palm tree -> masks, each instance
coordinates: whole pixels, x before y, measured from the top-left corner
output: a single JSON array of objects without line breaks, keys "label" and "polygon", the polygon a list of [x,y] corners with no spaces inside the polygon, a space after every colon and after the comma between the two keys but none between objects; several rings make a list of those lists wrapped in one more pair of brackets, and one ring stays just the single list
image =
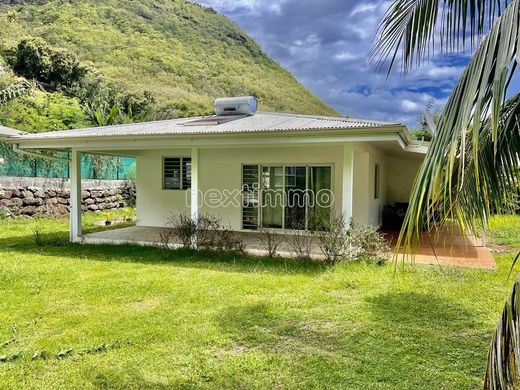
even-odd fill
[{"label": "palm tree", "polygon": [[[520,91],[507,90],[520,62],[520,0],[395,0],[380,25],[378,36],[372,55],[381,67],[386,67],[389,71],[399,63],[405,73],[427,60],[438,50],[444,53],[455,52],[468,47],[476,50],[453,91],[439,118],[435,136],[414,184],[409,207],[398,243],[412,250],[423,228],[430,229],[448,221],[455,221],[463,231],[476,233],[485,225],[491,212],[509,212],[511,194],[518,194],[520,179],[519,163],[520,159]],[[485,385],[486,389],[520,388],[520,282],[517,281],[496,330],[489,356]]]}]

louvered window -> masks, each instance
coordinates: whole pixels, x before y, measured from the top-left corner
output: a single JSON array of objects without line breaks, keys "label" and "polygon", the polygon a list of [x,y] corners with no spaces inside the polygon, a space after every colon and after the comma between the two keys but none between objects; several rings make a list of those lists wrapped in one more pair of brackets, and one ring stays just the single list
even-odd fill
[{"label": "louvered window", "polygon": [[187,189],[191,188],[191,158],[187,157],[165,157],[163,160],[163,189]]},{"label": "louvered window", "polygon": [[244,165],[242,169],[243,189],[242,187],[243,197],[242,223],[243,229],[258,229],[259,191],[259,169],[258,165]]}]

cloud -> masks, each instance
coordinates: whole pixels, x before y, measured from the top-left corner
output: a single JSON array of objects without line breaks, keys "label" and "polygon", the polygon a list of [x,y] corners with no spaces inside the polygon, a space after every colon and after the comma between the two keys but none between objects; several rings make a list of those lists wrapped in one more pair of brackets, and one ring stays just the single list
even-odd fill
[{"label": "cloud", "polygon": [[379,72],[369,60],[369,54],[380,22],[391,2],[387,1],[301,0],[202,0],[198,2],[213,7],[236,22],[258,42],[267,53],[295,75],[299,81],[342,114],[372,119],[399,121],[411,126],[415,125],[417,116],[432,99],[437,107],[444,103],[468,60],[467,56],[454,56],[439,58],[411,72],[404,77],[395,71],[388,80],[385,73]]}]

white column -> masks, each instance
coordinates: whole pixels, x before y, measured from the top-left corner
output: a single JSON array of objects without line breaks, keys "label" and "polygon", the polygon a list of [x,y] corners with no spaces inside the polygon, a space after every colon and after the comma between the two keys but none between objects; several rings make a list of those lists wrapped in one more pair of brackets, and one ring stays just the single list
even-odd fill
[{"label": "white column", "polygon": [[199,186],[198,177],[199,165],[198,156],[199,152],[198,148],[192,148],[191,151],[191,216],[194,221],[197,221],[199,216],[199,201],[198,196]]},{"label": "white column", "polygon": [[342,214],[347,222],[349,221],[353,214],[353,195],[354,163],[354,152],[353,147],[351,143],[344,145],[343,157],[342,188],[342,201],[341,210]]},{"label": "white column", "polygon": [[70,241],[75,242],[79,241],[81,237],[81,152],[73,148],[71,152],[70,173],[70,225]]}]

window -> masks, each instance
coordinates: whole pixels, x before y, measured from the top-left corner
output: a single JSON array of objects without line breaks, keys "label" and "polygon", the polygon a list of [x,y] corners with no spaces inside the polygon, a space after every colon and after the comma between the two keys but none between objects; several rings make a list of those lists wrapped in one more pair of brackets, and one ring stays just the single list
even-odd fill
[{"label": "window", "polygon": [[243,229],[258,229],[259,191],[259,167],[256,165],[244,165],[242,168],[242,190],[243,196],[242,203],[243,201],[242,223]]},{"label": "window", "polygon": [[375,164],[374,175],[374,199],[379,199],[380,193],[380,168],[379,164]]},{"label": "window", "polygon": [[163,189],[187,189],[191,188],[191,158],[187,157],[165,157],[163,160]]},{"label": "window", "polygon": [[330,216],[333,200],[331,194],[332,166],[318,166],[252,165],[243,165],[242,170],[242,178],[243,190],[242,225],[244,229],[272,228],[279,229],[295,229],[300,230],[322,228],[315,225],[316,221],[321,220]]}]

